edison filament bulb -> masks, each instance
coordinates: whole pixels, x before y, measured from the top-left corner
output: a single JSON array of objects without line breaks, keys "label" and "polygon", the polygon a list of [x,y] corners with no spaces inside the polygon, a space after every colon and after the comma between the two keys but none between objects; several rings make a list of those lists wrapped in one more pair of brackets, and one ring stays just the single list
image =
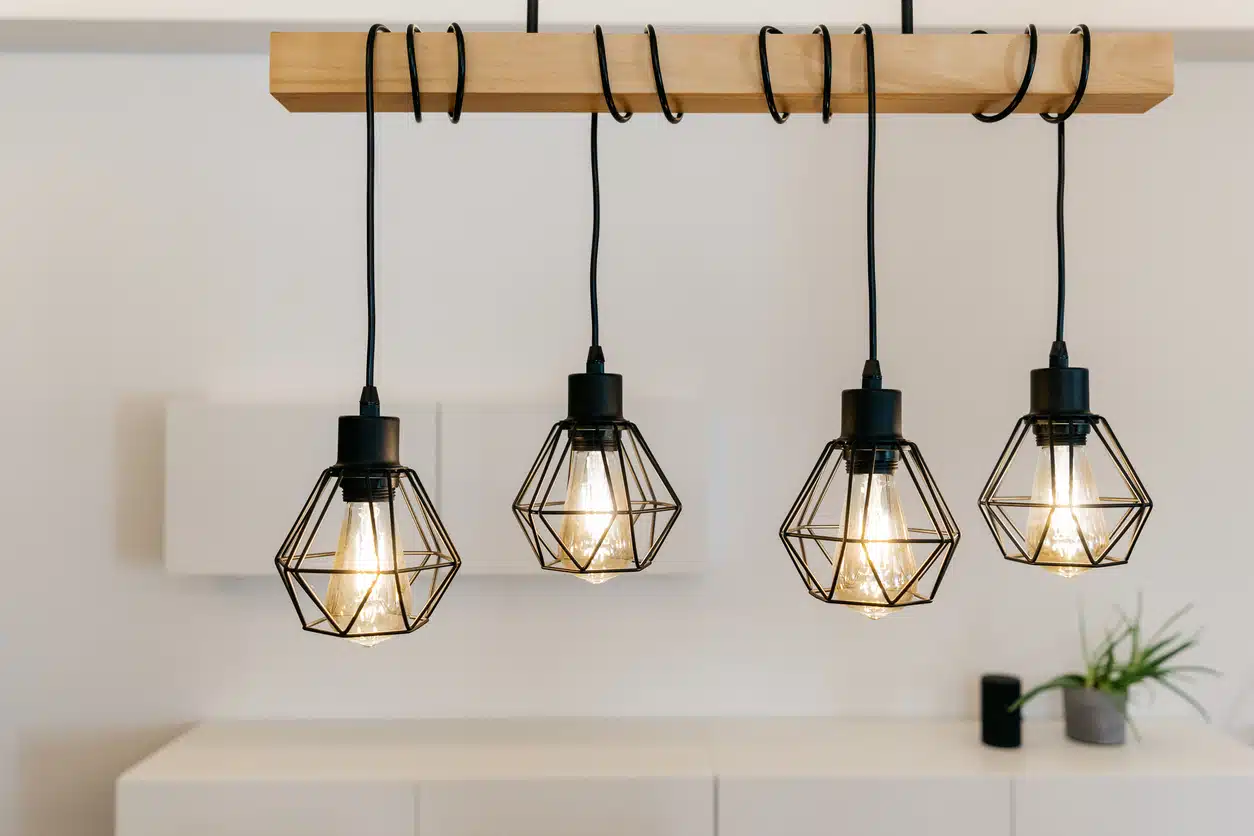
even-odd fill
[{"label": "edison filament bulb", "polygon": [[895,610],[882,604],[896,599],[911,582],[918,569],[908,540],[908,532],[900,497],[893,473],[854,473],[846,510],[849,542],[844,545],[840,572],[836,582],[837,595],[844,601],[867,603],[853,606],[855,610],[873,619],[880,619]]},{"label": "edison filament bulb", "polygon": [[614,577],[617,571],[634,569],[630,510],[622,470],[621,456],[616,445],[602,445],[584,438],[576,431],[569,467],[566,501],[560,532],[561,542],[575,563],[586,568],[578,576],[592,584],[602,583]]},{"label": "edison filament bulb", "polygon": [[408,581],[396,571],[405,568],[401,543],[393,533],[386,502],[348,502],[337,545],[326,605],[329,614],[343,629],[353,622],[348,639],[363,646],[372,646],[390,638],[389,634],[406,632],[405,613],[414,614],[412,595]]},{"label": "edison filament bulb", "polygon": [[1073,577],[1091,568],[1108,547],[1110,532],[1102,510],[1098,507],[1099,497],[1086,448],[1082,443],[1046,444],[1038,447],[1027,530],[1028,555],[1037,555],[1035,562],[1063,577]]}]

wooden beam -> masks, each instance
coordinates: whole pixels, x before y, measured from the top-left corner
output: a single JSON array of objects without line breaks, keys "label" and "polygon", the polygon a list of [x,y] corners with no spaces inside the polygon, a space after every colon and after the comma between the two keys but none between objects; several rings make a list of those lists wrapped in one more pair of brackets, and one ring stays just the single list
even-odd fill
[{"label": "wooden beam", "polygon": [[[876,34],[877,104],[883,113],[966,113],[995,110],[1007,103],[1019,86],[1027,53],[1027,37],[1022,35]],[[492,32],[466,33],[467,71],[465,112],[604,112],[594,39],[592,34]],[[662,71],[673,109],[696,113],[765,113],[755,34],[674,34],[658,36]],[[271,94],[291,112],[343,112],[364,110],[364,33],[274,32],[271,37]],[[1170,96],[1174,85],[1173,41],[1169,33],[1093,33],[1090,82],[1081,110],[1090,113],[1143,113]],[[818,36],[788,34],[768,37],[772,81],[781,109],[796,113],[820,111],[824,53]],[[1058,111],[1070,100],[1076,85],[1081,53],[1079,36],[1041,35],[1035,76],[1019,112]],[[620,106],[635,112],[659,112],[646,35],[606,35],[610,80]],[[448,111],[456,83],[456,48],[452,34],[423,32],[416,40],[423,109],[429,112]],[[376,105],[381,112],[411,110],[405,34],[400,32],[379,35],[376,57]],[[865,112],[865,62],[862,36],[833,34],[833,108],[836,112]]]}]

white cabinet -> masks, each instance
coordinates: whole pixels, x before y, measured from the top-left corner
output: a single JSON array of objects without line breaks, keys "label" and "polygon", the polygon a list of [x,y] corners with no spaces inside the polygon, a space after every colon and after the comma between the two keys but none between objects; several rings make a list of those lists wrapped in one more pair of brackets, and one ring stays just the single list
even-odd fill
[{"label": "white cabinet", "polygon": [[1183,834],[1204,834],[1208,836],[1248,836],[1254,829],[1254,784],[1249,777],[1219,776],[1191,777],[1122,776],[1118,777],[1045,777],[1023,780],[1017,785],[1015,836],[1147,836],[1179,836]]},{"label": "white cabinet", "polygon": [[1024,762],[1015,784],[1016,836],[1150,836],[1197,833],[1209,836],[1246,836],[1254,831],[1254,751],[1210,728],[1193,723],[1142,724],[1141,737],[1116,748],[1069,743],[1059,735],[1041,733],[1041,729],[1030,727],[1025,741]]},{"label": "white cabinet", "polygon": [[1248,836],[1254,817],[1254,750],[1201,723],[1142,723],[1142,739],[1118,748],[1069,743],[1057,723],[1029,724],[1022,750],[998,750],[981,746],[975,723],[852,721],[825,718],[727,719],[583,719],[308,721],[206,724],[179,738],[120,777],[117,790],[117,836],[609,836],[1055,836],[1179,836]]},{"label": "white cabinet", "polygon": [[176,780],[119,782],[117,795],[116,832],[120,836],[336,836],[415,836],[415,793],[412,785],[345,781],[323,782],[273,776],[271,780],[213,781]]},{"label": "white cabinet", "polygon": [[616,778],[611,777],[446,781],[423,782],[419,792],[417,836],[628,836],[714,836],[713,777],[671,776],[662,777]]},{"label": "white cabinet", "polygon": [[809,778],[721,779],[719,790],[719,836],[832,836],[839,833],[854,836],[905,836],[910,833],[931,836],[1008,836],[1010,819],[1009,779],[998,777],[896,777],[876,778]]}]

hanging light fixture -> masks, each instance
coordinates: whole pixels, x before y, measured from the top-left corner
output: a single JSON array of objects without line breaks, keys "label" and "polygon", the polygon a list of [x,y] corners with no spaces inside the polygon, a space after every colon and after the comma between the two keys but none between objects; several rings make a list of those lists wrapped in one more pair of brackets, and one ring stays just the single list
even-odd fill
[{"label": "hanging light fixture", "polygon": [[[1067,109],[1056,115],[1040,114],[1057,128],[1057,301],[1056,332],[1047,367],[1031,371],[1030,413],[1020,418],[982,492],[978,505],[1005,559],[1043,567],[1063,577],[1072,577],[1090,569],[1126,564],[1152,509],[1152,500],[1106,420],[1090,411],[1088,369],[1070,366],[1064,335],[1065,301],[1064,195],[1065,177],[1065,123],[1081,103],[1088,82],[1092,39],[1088,27],[1081,25],[1070,34],[1081,34],[1083,48],[1080,78],[1076,94]],[[1033,436],[1036,455],[1020,454],[1029,430]]]},{"label": "hanging light fixture", "polygon": [[[369,30],[366,41],[367,193],[366,222],[368,327],[365,380],[358,415],[339,417],[337,463],[322,472],[274,561],[305,630],[348,639],[368,647],[395,635],[412,632],[426,624],[461,564],[458,554],[417,474],[399,461],[399,419],[380,415],[380,402],[374,383],[375,320],[374,195],[375,142],[374,137],[374,50],[377,33],[390,31],[379,24]],[[338,528],[334,523],[333,505],[343,511]]]},{"label": "hanging light fixture", "polygon": [[[590,268],[591,342],[584,372],[568,376],[568,417],[553,426],[513,503],[513,511],[543,569],[573,574],[592,583],[602,583],[622,573],[643,571],[651,564],[683,507],[636,425],[624,419],[622,405],[622,375],[604,372],[604,354],[599,341],[597,274],[600,220],[600,200],[597,140],[599,116],[591,114],[590,143],[593,220]],[[632,117],[616,110],[609,86],[603,37],[599,26],[595,28],[605,100],[610,114],[621,123]]]},{"label": "hanging light fixture", "polygon": [[874,236],[876,129],[875,63],[872,30],[865,24],[854,32],[865,36],[868,104],[867,240],[869,308],[869,357],[863,368],[861,388],[842,392],[842,435],[827,444],[779,531],[781,538],[810,594],[825,602],[846,605],[875,620],[903,607],[929,603],[938,589],[961,534],[917,446],[901,435],[901,391],[882,388],[881,370],[877,358],[877,321]]}]

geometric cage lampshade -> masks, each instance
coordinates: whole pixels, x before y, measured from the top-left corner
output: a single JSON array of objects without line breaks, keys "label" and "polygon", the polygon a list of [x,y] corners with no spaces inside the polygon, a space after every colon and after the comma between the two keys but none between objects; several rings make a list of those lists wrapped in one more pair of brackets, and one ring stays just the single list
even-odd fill
[{"label": "geometric cage lampshade", "polygon": [[621,573],[642,571],[651,565],[683,507],[636,425],[619,416],[594,420],[570,418],[554,424],[513,503],[514,513],[542,569],[573,574],[592,583],[602,583]]},{"label": "geometric cage lampshade", "polygon": [[[1153,507],[1149,494],[1107,421],[1100,416],[1084,411],[1071,414],[1030,413],[1019,420],[979,499],[980,510],[1003,556],[1008,560],[1043,567],[1063,577],[1072,577],[1090,569],[1126,564]],[[1024,445],[1030,430],[1035,443]]]},{"label": "geometric cage lampshade", "polygon": [[[410,633],[426,624],[460,566],[460,558],[415,471],[398,463],[399,422],[396,418],[341,416],[340,460],[322,473],[275,558],[275,564],[306,631],[348,639],[363,646],[372,646],[394,635]],[[381,427],[385,455],[354,456],[353,439]]]},{"label": "geometric cage lampshade", "polygon": [[[842,432],[842,437],[827,444],[780,529],[780,537],[810,594],[827,603],[844,604],[875,620],[902,608],[932,602],[959,542],[960,531],[917,446],[896,434],[862,441],[852,432]],[[867,396],[865,389],[846,392],[846,402]],[[897,396],[894,390],[873,390],[871,396]]]}]

